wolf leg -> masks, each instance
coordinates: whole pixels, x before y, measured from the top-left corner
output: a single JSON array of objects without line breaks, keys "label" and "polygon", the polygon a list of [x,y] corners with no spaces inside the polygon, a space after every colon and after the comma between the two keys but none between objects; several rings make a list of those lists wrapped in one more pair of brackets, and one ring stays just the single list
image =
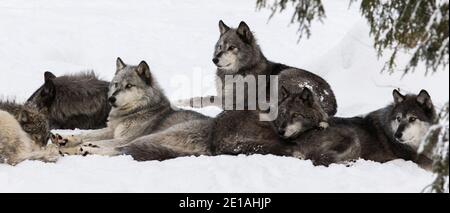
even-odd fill
[{"label": "wolf leg", "polygon": [[136,160],[140,161],[157,160],[165,160],[179,157],[190,156],[211,155],[207,145],[209,134],[209,130],[201,127],[209,123],[200,121],[187,124],[183,124],[177,125],[165,131],[136,139],[129,144],[118,148],[117,149],[121,154],[130,155]]},{"label": "wolf leg", "polygon": [[62,147],[72,147],[77,146],[83,143],[84,142],[96,141],[109,140],[114,138],[114,130],[110,128],[103,128],[105,129],[91,131],[83,134],[75,135],[62,136],[58,134],[54,135],[52,134],[51,138],[52,142],[53,143]]},{"label": "wolf leg", "polygon": [[136,161],[149,161],[156,160],[160,161],[186,156],[190,154],[177,151],[171,148],[165,147],[159,144],[147,143],[133,143],[126,146],[116,148],[116,151],[121,154],[128,155],[132,156]]},{"label": "wolf leg", "polygon": [[28,156],[29,161],[30,160],[37,160],[45,162],[56,162],[61,156],[60,150],[59,149],[57,145],[52,144],[45,147],[40,150],[34,151]]},{"label": "wolf leg", "polygon": [[124,145],[129,141],[125,139],[114,139],[110,140],[107,140],[81,143],[80,145],[72,147],[61,147],[60,149],[63,154],[68,155],[80,155],[84,156],[92,154],[103,155],[111,156],[116,154],[114,148]]}]

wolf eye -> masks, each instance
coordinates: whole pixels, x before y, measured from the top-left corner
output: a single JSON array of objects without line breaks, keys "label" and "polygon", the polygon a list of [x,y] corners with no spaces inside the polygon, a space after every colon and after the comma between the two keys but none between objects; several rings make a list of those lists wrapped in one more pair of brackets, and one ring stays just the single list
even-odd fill
[{"label": "wolf eye", "polygon": [[416,121],[418,119],[414,117],[411,117],[409,120],[411,123]]},{"label": "wolf eye", "polygon": [[230,51],[232,51],[236,49],[236,47],[235,46],[231,46],[227,49]]},{"label": "wolf eye", "polygon": [[134,85],[128,84],[126,85],[126,89],[130,89],[130,88],[134,87]]},{"label": "wolf eye", "polygon": [[396,120],[399,122],[401,122],[402,118],[399,116],[397,116]]}]

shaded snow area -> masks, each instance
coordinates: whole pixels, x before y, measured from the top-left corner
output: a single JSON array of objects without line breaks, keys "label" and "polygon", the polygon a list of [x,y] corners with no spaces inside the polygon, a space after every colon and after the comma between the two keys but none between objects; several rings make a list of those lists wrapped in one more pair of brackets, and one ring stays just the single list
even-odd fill
[{"label": "shaded snow area", "polygon": [[[367,113],[385,106],[392,101],[391,93],[394,88],[401,88],[405,92],[417,93],[422,89],[428,89],[438,109],[449,99],[449,72],[445,71],[424,77],[424,67],[419,67],[414,74],[402,77],[402,73],[389,74],[380,72],[384,60],[378,60],[372,44],[367,23],[360,15],[357,4],[348,9],[348,1],[326,0],[327,20],[313,26],[311,39],[297,42],[296,25],[289,25],[291,12],[278,15],[268,22],[269,11],[255,11],[255,0],[170,0],[160,1],[131,0],[127,1],[113,0],[79,1],[73,0],[1,0],[0,8],[0,97],[14,97],[19,101],[24,101],[43,83],[43,72],[48,70],[58,75],[93,69],[105,80],[111,80],[115,71],[115,60],[119,55],[126,63],[135,64],[144,59],[148,62],[156,78],[171,99],[215,94],[214,76],[215,68],[211,60],[215,43],[219,37],[218,22],[222,18],[229,26],[236,26],[244,19],[255,33],[265,54],[269,59],[312,71],[326,79],[335,91],[339,106],[339,116],[354,116]],[[284,157],[255,155],[251,156],[187,157],[161,162],[135,162],[130,156],[108,157],[93,156],[83,157],[66,157],[54,164],[27,161],[16,166],[0,165],[0,192],[419,192],[434,180],[431,174],[421,169],[413,163],[400,160],[383,164],[359,160],[351,166],[333,165],[329,168],[312,166],[311,162]],[[213,116],[221,111],[214,108],[206,108],[200,112]],[[192,86],[181,89],[176,85],[180,80]],[[408,60],[408,53],[403,53],[399,66]]]}]

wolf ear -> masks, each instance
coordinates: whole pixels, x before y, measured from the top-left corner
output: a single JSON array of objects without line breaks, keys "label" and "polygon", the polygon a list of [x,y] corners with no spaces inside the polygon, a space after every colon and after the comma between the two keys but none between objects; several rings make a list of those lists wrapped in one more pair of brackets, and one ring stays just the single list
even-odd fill
[{"label": "wolf ear", "polygon": [[396,88],[393,92],[394,103],[396,104],[400,104],[401,103],[405,100],[405,96],[400,93]]},{"label": "wolf ear", "polygon": [[253,40],[253,35],[249,27],[246,23],[242,21],[237,29],[237,33],[242,40],[246,43],[251,43]]},{"label": "wolf ear", "polygon": [[145,61],[142,61],[138,66],[136,70],[137,74],[142,78],[147,85],[151,85],[153,81],[149,66],[148,65]]},{"label": "wolf ear", "polygon": [[422,90],[417,97],[417,102],[422,105],[428,108],[428,109],[432,109],[433,108],[433,104],[431,98],[431,97],[427,91],[426,90]]},{"label": "wolf ear", "polygon": [[221,19],[219,22],[219,27],[221,35],[225,34],[229,29],[230,31],[230,27],[228,27]]},{"label": "wolf ear", "polygon": [[306,103],[311,106],[314,104],[314,95],[311,90],[305,87],[300,95],[301,100],[305,103]]},{"label": "wolf ear", "polygon": [[44,77],[45,83],[49,82],[55,79],[56,77],[54,74],[48,71],[47,70],[44,74]]},{"label": "wolf ear", "polygon": [[47,72],[44,73],[44,78],[45,82],[43,87],[41,95],[47,97],[45,98],[50,98],[54,96],[55,94],[55,87],[54,82],[53,80],[57,77],[52,73],[47,71]]},{"label": "wolf ear", "polygon": [[116,74],[120,71],[126,67],[126,65],[119,56],[116,61]]}]

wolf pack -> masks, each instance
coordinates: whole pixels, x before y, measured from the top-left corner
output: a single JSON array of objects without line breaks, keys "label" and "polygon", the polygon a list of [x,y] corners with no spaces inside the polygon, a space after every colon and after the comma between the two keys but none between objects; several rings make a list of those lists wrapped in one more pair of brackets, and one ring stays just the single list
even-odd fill
[{"label": "wolf pack", "polygon": [[[109,82],[99,79],[93,71],[57,77],[50,72],[44,72],[44,83],[24,104],[9,100],[0,101],[0,163],[15,165],[26,160],[37,160],[47,162],[55,162],[66,155],[99,155],[108,156],[129,155],[138,161],[165,160],[187,156],[250,155],[255,154],[285,156],[312,161],[314,165],[327,166],[331,164],[345,164],[350,166],[353,161],[363,159],[382,163],[398,159],[413,161],[423,168],[430,169],[432,165],[431,153],[418,153],[421,142],[436,121],[437,115],[430,95],[425,89],[415,94],[403,94],[398,90],[394,90],[392,104],[364,115],[347,118],[336,117],[338,109],[336,98],[330,85],[322,78],[311,72],[271,61],[265,57],[253,33],[245,22],[241,22],[237,28],[232,28],[219,21],[220,37],[216,45],[212,61],[217,67],[216,74],[217,82],[224,82],[227,76],[276,76],[279,82],[256,85],[268,88],[267,97],[257,97],[263,100],[275,92],[277,99],[277,116],[270,120],[262,120],[261,116],[267,109],[249,109],[248,104],[242,109],[230,108],[215,104],[210,100],[236,99],[237,90],[233,86],[222,83],[217,85],[217,96],[193,98],[172,103],[161,88],[147,62],[143,61],[137,65],[126,64],[121,58],[117,58],[114,78]],[[212,105],[221,106],[223,110],[217,117],[209,117],[185,107],[205,107]],[[62,135],[50,132],[59,129],[90,129],[76,135]],[[246,95],[245,101],[250,101]]]}]

